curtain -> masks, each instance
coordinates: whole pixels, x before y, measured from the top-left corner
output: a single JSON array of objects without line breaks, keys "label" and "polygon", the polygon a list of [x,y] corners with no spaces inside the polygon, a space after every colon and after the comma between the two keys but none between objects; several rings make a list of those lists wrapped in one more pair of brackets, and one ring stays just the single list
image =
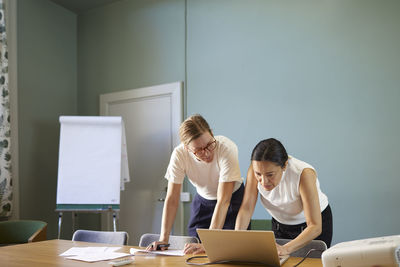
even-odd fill
[{"label": "curtain", "polygon": [[0,0],[0,74],[0,217],[8,217],[11,215],[12,207],[12,190],[11,167],[10,133],[10,107],[8,83],[8,61],[7,42],[5,14],[5,0]]}]

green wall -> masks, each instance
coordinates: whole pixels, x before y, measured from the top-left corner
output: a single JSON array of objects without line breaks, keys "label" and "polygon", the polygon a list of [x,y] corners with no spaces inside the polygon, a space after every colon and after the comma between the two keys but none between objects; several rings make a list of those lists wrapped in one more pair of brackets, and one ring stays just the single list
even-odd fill
[{"label": "green wall", "polygon": [[[239,148],[241,171],[244,176],[249,165],[250,152],[259,140],[271,137],[279,138],[286,147],[289,154],[309,162],[317,169],[322,189],[328,196],[332,207],[334,219],[334,242],[376,236],[397,234],[400,217],[398,210],[400,181],[397,167],[400,163],[398,155],[400,130],[400,30],[400,1],[227,1],[193,1],[188,1],[187,108],[188,114],[199,112],[207,118],[217,134],[227,135],[235,141]],[[270,217],[259,204],[253,217],[258,219]]]},{"label": "green wall", "polygon": [[76,32],[77,22],[76,15],[46,0],[19,0],[17,12],[18,50],[18,84],[19,172],[20,219],[38,219],[48,222],[48,238],[55,238],[57,234],[57,215],[55,211],[58,156],[59,128],[58,116],[63,115],[75,115],[77,111],[77,36]]},{"label": "green wall", "polygon": [[[77,112],[81,115],[98,115],[99,94],[182,80],[186,82],[185,98],[187,114],[200,113],[206,117],[216,133],[228,136],[238,144],[242,176],[246,174],[251,150],[261,138],[275,137],[281,140],[290,154],[311,163],[317,170],[323,191],[328,195],[334,214],[334,243],[367,237],[397,234],[400,216],[397,210],[399,181],[397,172],[400,128],[399,107],[397,103],[400,98],[400,16],[400,2],[395,0],[378,1],[374,0],[303,1],[187,0],[187,14],[184,0],[151,0],[119,1],[87,12],[77,16],[46,1],[19,0],[19,77],[21,213],[24,217],[41,216],[56,224],[54,215],[58,143],[58,115]],[[64,64],[55,64],[47,51],[62,50]],[[270,218],[258,204],[253,219]],[[71,36],[61,44],[59,37],[65,35]],[[67,86],[68,82],[77,80],[78,86]],[[45,188],[48,194],[39,194],[39,188]],[[31,41],[21,43],[21,36]]]},{"label": "green wall", "polygon": [[[185,6],[183,1],[175,0],[162,1],[146,0],[137,0],[133,1],[117,1],[112,4],[91,10],[78,16],[78,110],[80,115],[99,115],[99,95],[101,94],[126,90],[148,86],[185,80]],[[189,212],[189,205],[185,204],[187,212]]]},{"label": "green wall", "polygon": [[153,0],[136,0],[134,1],[118,1],[104,7],[93,9],[78,17],[78,85],[79,89],[78,96],[78,109],[80,115],[97,115],[99,111],[99,95],[101,94],[184,80],[185,76],[185,37],[184,2],[180,0],[157,1]]}]

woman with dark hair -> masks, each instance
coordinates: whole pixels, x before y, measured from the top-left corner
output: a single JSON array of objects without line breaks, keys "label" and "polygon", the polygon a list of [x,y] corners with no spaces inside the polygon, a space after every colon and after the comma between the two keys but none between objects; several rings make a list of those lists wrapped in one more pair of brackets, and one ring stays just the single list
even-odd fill
[{"label": "woman with dark hair", "polygon": [[323,240],[329,248],[332,238],[332,215],[327,196],[320,190],[320,186],[315,169],[307,163],[288,155],[283,145],[277,139],[271,138],[259,142],[254,149],[251,156],[251,163],[248,171],[244,197],[236,221],[235,230],[242,230],[247,229],[257,201],[259,191],[261,202],[265,208],[272,216],[272,228],[276,238],[293,239],[283,246],[277,245],[279,255],[287,255],[301,248],[314,239]]}]

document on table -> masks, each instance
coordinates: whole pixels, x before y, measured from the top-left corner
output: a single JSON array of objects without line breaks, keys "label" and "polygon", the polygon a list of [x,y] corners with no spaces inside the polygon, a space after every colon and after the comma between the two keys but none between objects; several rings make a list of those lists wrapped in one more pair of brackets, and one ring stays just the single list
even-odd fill
[{"label": "document on table", "polygon": [[148,251],[147,251],[143,249],[139,249],[131,248],[130,251],[131,254],[136,254],[134,253],[139,252],[153,254],[159,255],[174,256],[184,256],[184,250],[171,249],[160,251],[162,250]]},{"label": "document on table", "polygon": [[131,255],[127,253],[115,252],[117,250],[121,247],[74,247],[69,249],[60,255],[69,259],[78,260],[87,262],[91,262],[107,260],[114,259]]}]

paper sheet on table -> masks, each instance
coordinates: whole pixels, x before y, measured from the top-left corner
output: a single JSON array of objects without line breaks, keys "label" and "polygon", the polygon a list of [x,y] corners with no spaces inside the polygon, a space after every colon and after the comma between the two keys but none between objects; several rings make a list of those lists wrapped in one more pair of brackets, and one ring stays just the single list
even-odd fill
[{"label": "paper sheet on table", "polygon": [[101,253],[114,252],[117,250],[121,248],[122,247],[73,247],[71,248],[59,255],[60,256],[73,256],[87,254],[97,254]]},{"label": "paper sheet on table", "polygon": [[127,253],[114,252],[119,249],[121,248],[119,247],[74,247],[69,249],[60,255],[65,257],[68,259],[79,260],[89,262],[101,261],[106,260],[114,259],[127,256],[131,255]]},{"label": "paper sheet on table", "polygon": [[107,260],[116,259],[122,257],[129,256],[131,255],[127,253],[109,252],[108,253],[96,254],[87,254],[74,256],[66,257],[67,259],[78,260],[88,262],[104,261]]},{"label": "paper sheet on table", "polygon": [[171,249],[160,251],[161,250],[153,251],[147,251],[143,249],[139,249],[131,248],[130,251],[131,254],[135,254],[135,252],[141,252],[146,253],[159,255],[174,256],[184,256],[184,250]]}]

